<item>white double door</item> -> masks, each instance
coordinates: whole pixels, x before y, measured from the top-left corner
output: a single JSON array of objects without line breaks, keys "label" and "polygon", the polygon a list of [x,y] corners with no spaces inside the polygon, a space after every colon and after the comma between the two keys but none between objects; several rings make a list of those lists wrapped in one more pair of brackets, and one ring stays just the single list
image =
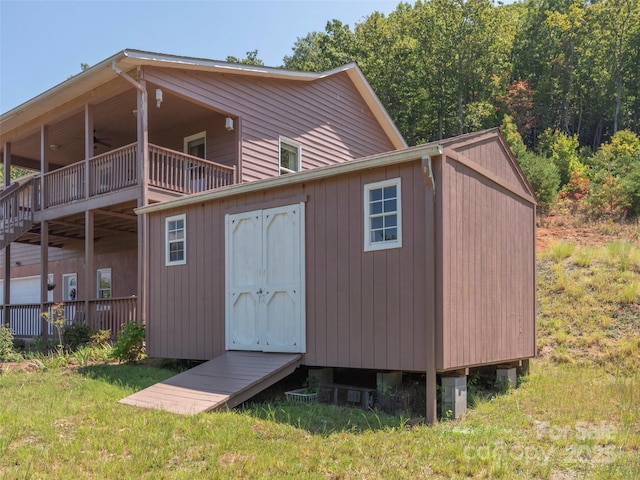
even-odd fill
[{"label": "white double door", "polygon": [[226,265],[226,349],[301,353],[305,352],[305,321],[304,203],[281,207],[227,215],[225,251]]}]

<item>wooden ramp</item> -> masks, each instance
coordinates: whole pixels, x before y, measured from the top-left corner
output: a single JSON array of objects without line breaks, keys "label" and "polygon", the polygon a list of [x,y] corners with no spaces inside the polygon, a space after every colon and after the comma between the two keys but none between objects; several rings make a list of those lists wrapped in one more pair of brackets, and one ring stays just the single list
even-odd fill
[{"label": "wooden ramp", "polygon": [[120,403],[148,408],[159,409],[187,415],[210,411],[225,406],[233,408],[292,373],[299,365],[301,354],[229,351],[211,360],[120,400]]}]

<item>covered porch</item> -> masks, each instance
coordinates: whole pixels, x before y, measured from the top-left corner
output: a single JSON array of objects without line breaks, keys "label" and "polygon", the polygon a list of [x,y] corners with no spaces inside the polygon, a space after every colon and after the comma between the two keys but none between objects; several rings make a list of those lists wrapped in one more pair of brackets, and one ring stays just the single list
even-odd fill
[{"label": "covered porch", "polygon": [[[0,188],[0,247],[3,251],[2,279],[39,275],[38,302],[12,302],[11,281],[3,281],[3,301],[0,306],[0,322],[9,324],[19,338],[43,334],[49,327],[41,321],[41,312],[50,310],[47,281],[53,274],[59,284],[62,275],[72,270],[78,272],[78,298],[61,298],[61,291],[56,292],[56,302],[64,301],[67,321],[83,321],[94,328],[111,330],[114,336],[121,324],[133,320],[146,321],[144,309],[148,238],[144,219],[135,215],[135,208],[157,202],[231,185],[240,181],[239,119],[224,110],[217,110],[171,92],[170,88],[157,86],[132,76],[135,72],[121,72],[115,77],[86,94],[73,96],[73,85],[60,105],[45,105],[49,110],[31,123],[19,123],[19,117],[29,108],[17,109],[4,117],[1,146],[6,185]],[[100,298],[96,269],[101,269],[100,249],[106,250],[120,269],[126,269],[127,289],[112,294],[109,298]],[[31,172],[19,181],[9,182],[9,170],[18,167]],[[39,255],[23,259],[21,245],[31,245]],[[71,255],[78,260],[73,268],[55,266]],[[121,248],[128,249],[122,259],[116,258]]]}]

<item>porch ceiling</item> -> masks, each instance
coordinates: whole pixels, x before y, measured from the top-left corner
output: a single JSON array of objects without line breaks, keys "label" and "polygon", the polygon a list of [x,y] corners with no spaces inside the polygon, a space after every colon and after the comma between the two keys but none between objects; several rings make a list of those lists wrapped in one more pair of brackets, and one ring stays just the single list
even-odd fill
[{"label": "porch ceiling", "polygon": [[[118,78],[102,98],[91,100],[94,129],[94,154],[98,155],[135,142],[137,138],[137,94],[135,88],[124,88],[116,83],[125,81]],[[51,170],[85,160],[84,147],[84,108],[80,106],[71,111],[61,113],[53,120],[46,122],[48,129],[48,137],[46,151]],[[154,99],[156,86],[148,83],[149,101],[149,119],[150,141],[154,141],[154,136],[161,137],[162,133],[175,129],[186,122],[190,123],[200,121],[215,112],[163,90],[163,101],[161,107],[157,108]],[[32,126],[30,130],[17,134],[12,138],[6,138],[11,144],[12,164],[40,171],[40,126]]]},{"label": "porch ceiling", "polygon": [[[127,235],[137,236],[137,217],[133,210],[135,203],[130,203],[111,206],[107,208],[94,210],[94,242],[107,237]],[[83,212],[49,221],[49,246],[61,248],[66,247],[72,247],[74,243],[83,243],[85,238],[85,216]],[[32,229],[21,237],[17,242],[40,245],[40,239],[42,223],[34,224]]]}]

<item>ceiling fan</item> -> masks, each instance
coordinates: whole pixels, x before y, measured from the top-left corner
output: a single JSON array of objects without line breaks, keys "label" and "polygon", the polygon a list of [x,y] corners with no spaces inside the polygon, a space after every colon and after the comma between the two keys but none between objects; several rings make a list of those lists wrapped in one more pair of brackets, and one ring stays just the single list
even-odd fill
[{"label": "ceiling fan", "polygon": [[[112,146],[111,144],[106,141],[111,140],[113,140],[111,138],[107,137],[98,137],[96,133],[96,130],[94,128],[93,134],[93,138],[94,150],[95,150],[101,145],[107,148],[111,148]],[[83,138],[75,137],[74,140],[84,140]]]},{"label": "ceiling fan", "polygon": [[94,149],[97,149],[99,144],[100,145],[110,148],[113,146],[105,141],[106,140],[110,140],[110,139],[106,137],[102,138],[98,138],[96,135],[96,130],[94,130],[93,143],[94,141]]}]

